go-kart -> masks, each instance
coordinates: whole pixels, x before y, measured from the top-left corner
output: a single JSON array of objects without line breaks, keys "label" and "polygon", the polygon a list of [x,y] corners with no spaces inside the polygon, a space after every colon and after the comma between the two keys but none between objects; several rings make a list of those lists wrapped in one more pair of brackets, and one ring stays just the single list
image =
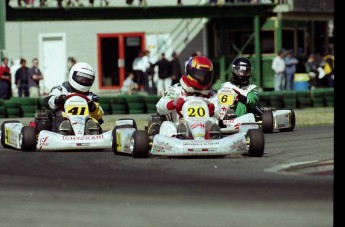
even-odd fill
[{"label": "go-kart", "polygon": [[[262,130],[255,124],[240,125],[240,130],[236,133],[224,137],[218,126],[218,120],[209,116],[209,111],[207,103],[202,97],[187,97],[182,109],[182,117],[178,124],[168,120],[158,123],[158,121],[154,122],[149,126],[149,130],[136,130],[136,125],[134,120],[130,119],[122,119],[117,122],[113,132],[113,150],[115,154],[126,153],[131,155],[136,158],[145,158],[150,155],[173,156],[222,156],[237,153],[246,153],[250,156],[257,157],[261,157],[264,152],[264,136]],[[156,128],[155,135],[151,135],[150,130]]]},{"label": "go-kart", "polygon": [[243,95],[247,95],[248,92],[234,86],[235,87],[224,87],[218,91],[218,99],[221,107],[219,117],[219,124],[223,133],[233,133],[238,131],[241,124],[251,123],[249,124],[257,123],[262,129],[264,133],[271,133],[275,130],[279,130],[280,132],[284,132],[293,131],[295,127],[295,114],[293,110],[283,109],[277,110],[270,107],[261,107],[255,106],[255,108],[248,113],[239,117],[236,117],[234,110],[237,100],[237,93],[232,89],[234,88]]},{"label": "go-kart", "polygon": [[63,120],[56,132],[51,131],[51,123],[49,114],[49,111],[42,110],[38,110],[35,115],[35,122],[30,122],[30,126],[23,126],[23,124],[18,121],[5,121],[1,126],[1,142],[4,147],[13,147],[24,151],[45,150],[74,150],[97,149],[102,149],[111,148],[112,138],[112,132],[110,131],[103,133],[100,127],[92,117],[90,117],[88,103],[89,99],[87,96],[80,94],[72,94],[67,96],[62,113]]}]

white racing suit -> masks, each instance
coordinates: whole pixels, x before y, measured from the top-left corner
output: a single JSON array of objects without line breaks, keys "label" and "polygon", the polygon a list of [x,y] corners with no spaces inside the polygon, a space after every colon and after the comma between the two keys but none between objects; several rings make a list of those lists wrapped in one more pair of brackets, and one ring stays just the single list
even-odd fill
[{"label": "white racing suit", "polygon": [[[65,95],[67,96],[71,94],[76,93],[69,84],[68,82],[65,82],[61,85],[53,87],[50,93],[45,99],[46,103],[53,112],[55,115],[55,117],[59,117],[61,118],[61,110],[59,110],[59,107],[55,105],[55,99],[61,95]],[[104,123],[102,118],[104,113],[103,110],[99,104],[99,97],[91,92],[87,92],[89,93],[85,94],[90,100],[94,101],[95,107],[96,107],[94,111],[90,112],[90,116],[98,121],[99,125],[100,124]],[[61,120],[61,119],[54,123],[56,124],[54,125],[53,123],[53,130],[54,132],[55,131],[59,124]],[[54,126],[56,127],[55,130],[54,129]]]},{"label": "white racing suit", "polygon": [[[163,115],[167,115],[171,114],[172,120],[174,123],[178,123],[180,118],[181,117],[177,114],[176,109],[172,110],[167,109],[167,104],[172,100],[174,100],[175,104],[176,104],[177,99],[183,97],[191,96],[191,95],[203,97],[215,105],[214,114],[214,116],[211,116],[218,120],[219,110],[220,112],[220,106],[217,99],[216,93],[212,90],[207,90],[199,91],[195,90],[191,87],[184,83],[183,79],[181,77],[180,83],[170,86],[166,92],[165,90],[164,96],[160,99],[156,105],[156,107],[158,114]],[[187,90],[191,91],[189,92],[185,91]]]}]

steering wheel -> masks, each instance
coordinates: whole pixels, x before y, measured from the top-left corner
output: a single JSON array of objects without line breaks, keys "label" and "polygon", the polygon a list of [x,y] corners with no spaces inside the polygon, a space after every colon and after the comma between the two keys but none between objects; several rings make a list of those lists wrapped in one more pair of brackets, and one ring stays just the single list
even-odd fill
[{"label": "steering wheel", "polygon": [[74,93],[70,94],[66,96],[66,100],[72,97],[77,96],[78,96],[85,99],[87,102],[91,101],[86,95],[77,93]]}]

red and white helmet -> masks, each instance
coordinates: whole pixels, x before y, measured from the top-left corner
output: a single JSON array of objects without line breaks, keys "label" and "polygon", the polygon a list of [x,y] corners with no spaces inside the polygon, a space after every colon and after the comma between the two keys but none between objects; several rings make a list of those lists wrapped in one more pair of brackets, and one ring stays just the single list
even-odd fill
[{"label": "red and white helmet", "polygon": [[207,90],[210,88],[213,78],[214,73],[213,66],[211,60],[204,56],[195,56],[188,61],[185,72],[184,79],[190,86],[197,90]]}]

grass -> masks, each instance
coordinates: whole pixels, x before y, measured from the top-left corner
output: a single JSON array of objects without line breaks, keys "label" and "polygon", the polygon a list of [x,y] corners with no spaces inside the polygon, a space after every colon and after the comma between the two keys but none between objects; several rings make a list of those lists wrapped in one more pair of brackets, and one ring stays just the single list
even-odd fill
[{"label": "grass", "polygon": [[334,107],[321,107],[319,108],[313,108],[297,109],[293,111],[295,111],[296,119],[296,126],[306,126],[327,125],[334,125]]}]

